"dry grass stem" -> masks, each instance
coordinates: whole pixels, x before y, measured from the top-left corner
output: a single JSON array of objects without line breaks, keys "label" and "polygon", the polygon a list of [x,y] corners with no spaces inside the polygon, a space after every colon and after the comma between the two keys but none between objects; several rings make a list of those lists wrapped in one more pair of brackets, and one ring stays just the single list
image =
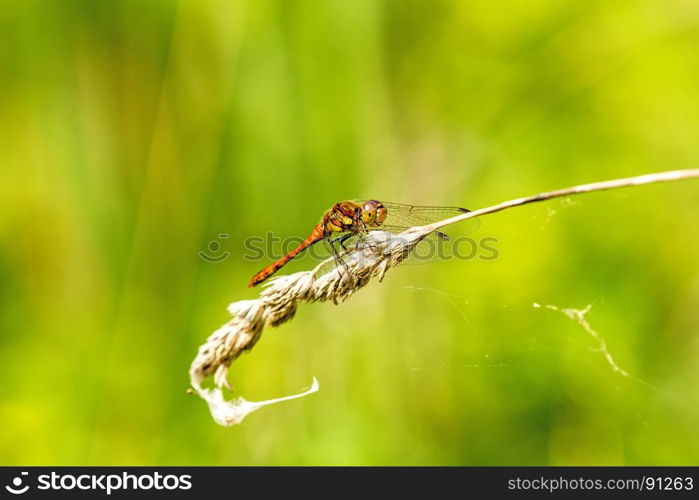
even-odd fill
[{"label": "dry grass stem", "polygon": [[[346,264],[321,274],[326,262],[311,270],[274,278],[265,284],[259,298],[234,302],[228,306],[232,319],[213,333],[199,349],[189,371],[192,387],[208,404],[214,420],[221,425],[239,424],[249,413],[263,406],[307,395],[318,390],[316,379],[309,390],[299,394],[262,402],[249,402],[241,398],[228,401],[223,398],[222,387],[232,390],[227,377],[229,365],[241,354],[252,349],[266,327],[274,327],[292,319],[300,303],[331,301],[336,304],[345,301],[375,278],[382,280],[388,270],[402,262],[422,239],[434,231],[450,224],[531,203],[590,192],[699,177],[699,169],[663,172],[623,179],[587,184],[516,199],[467,213],[425,226],[414,227],[396,235],[380,231],[372,231],[359,247],[347,251],[342,257]],[[202,382],[211,375],[217,388],[209,389],[201,387]]]}]

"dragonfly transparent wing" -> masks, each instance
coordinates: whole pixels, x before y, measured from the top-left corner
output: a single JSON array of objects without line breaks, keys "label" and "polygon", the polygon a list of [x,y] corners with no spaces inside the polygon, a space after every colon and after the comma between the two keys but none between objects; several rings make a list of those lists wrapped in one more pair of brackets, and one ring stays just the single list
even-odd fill
[{"label": "dragonfly transparent wing", "polygon": [[[414,226],[420,226],[429,224],[469,212],[468,209],[457,207],[444,207],[411,205],[389,202],[382,202],[387,210],[387,216],[385,221],[379,228],[393,233],[400,232]],[[480,226],[480,219],[472,218],[450,225],[435,233],[439,237],[445,239],[467,235],[477,230]],[[359,204],[365,204],[364,200],[353,200]]]},{"label": "dragonfly transparent wing", "polygon": [[[403,228],[403,230],[409,227],[426,225],[469,212],[467,209],[458,207],[440,207],[407,205],[389,202],[382,202],[387,209],[387,218],[382,228],[390,227],[393,229]],[[478,218],[472,218],[461,222],[450,225],[436,233],[436,235],[445,239],[447,238],[464,236],[477,230],[480,226],[480,222]]]}]

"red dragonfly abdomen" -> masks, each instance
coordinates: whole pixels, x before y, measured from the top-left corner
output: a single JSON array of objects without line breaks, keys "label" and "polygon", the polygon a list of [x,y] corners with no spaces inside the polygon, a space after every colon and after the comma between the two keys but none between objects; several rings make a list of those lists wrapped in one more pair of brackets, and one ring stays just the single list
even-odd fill
[{"label": "red dragonfly abdomen", "polygon": [[264,268],[253,276],[248,286],[252,287],[264,281],[304,250],[310,246],[324,238],[323,222],[317,225],[316,225],[308,238],[299,244],[299,245],[277,261]]}]

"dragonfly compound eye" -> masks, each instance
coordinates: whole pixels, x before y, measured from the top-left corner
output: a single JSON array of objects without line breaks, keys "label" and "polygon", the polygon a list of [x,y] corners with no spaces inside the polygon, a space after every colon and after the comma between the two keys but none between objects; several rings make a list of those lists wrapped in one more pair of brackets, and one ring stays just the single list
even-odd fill
[{"label": "dragonfly compound eye", "polygon": [[375,226],[380,226],[385,220],[387,213],[386,209],[382,203],[376,200],[371,200],[364,203],[362,217],[365,224]]},{"label": "dragonfly compound eye", "polygon": [[376,226],[377,225],[381,225],[385,220],[387,216],[387,209],[382,205],[384,204],[379,204],[379,208],[378,206],[376,210],[375,221]]},{"label": "dragonfly compound eye", "polygon": [[362,213],[362,221],[367,225],[373,225],[374,223],[376,212],[375,210],[367,211],[369,210],[363,210]]},{"label": "dragonfly compound eye", "polygon": [[362,219],[365,224],[369,225],[373,225],[376,223],[377,209],[380,203],[374,200],[369,201],[365,202],[362,208]]}]

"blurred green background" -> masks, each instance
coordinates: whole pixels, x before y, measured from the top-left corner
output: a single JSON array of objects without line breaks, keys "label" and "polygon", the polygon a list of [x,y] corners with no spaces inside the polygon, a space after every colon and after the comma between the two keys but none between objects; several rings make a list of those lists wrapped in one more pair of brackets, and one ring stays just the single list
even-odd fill
[{"label": "blurred green background", "polygon": [[[238,394],[255,401],[299,392],[318,377],[320,393],[260,410],[236,428],[217,427],[200,399],[186,394],[189,364],[206,337],[228,319],[227,303],[257,296],[245,285],[267,261],[244,261],[243,239],[273,231],[280,237],[305,236],[326,208],[344,198],[373,198],[416,204],[480,207],[549,189],[662,170],[697,167],[699,155],[699,4],[695,0],[489,1],[133,1],[4,1],[0,3],[0,373],[0,463],[5,464],[256,464],[694,464],[699,464],[699,182],[691,181],[594,194],[525,207],[484,218],[478,236],[498,237],[496,260],[451,261],[396,269],[343,304],[306,304],[291,323],[266,331],[256,348],[233,364],[230,378]],[[532,304],[581,309],[593,304],[587,318],[627,377],[612,368],[589,333],[562,313]],[[231,255],[220,263],[208,263],[197,255],[215,240]],[[311,266],[304,261],[289,266],[289,272]]]}]

